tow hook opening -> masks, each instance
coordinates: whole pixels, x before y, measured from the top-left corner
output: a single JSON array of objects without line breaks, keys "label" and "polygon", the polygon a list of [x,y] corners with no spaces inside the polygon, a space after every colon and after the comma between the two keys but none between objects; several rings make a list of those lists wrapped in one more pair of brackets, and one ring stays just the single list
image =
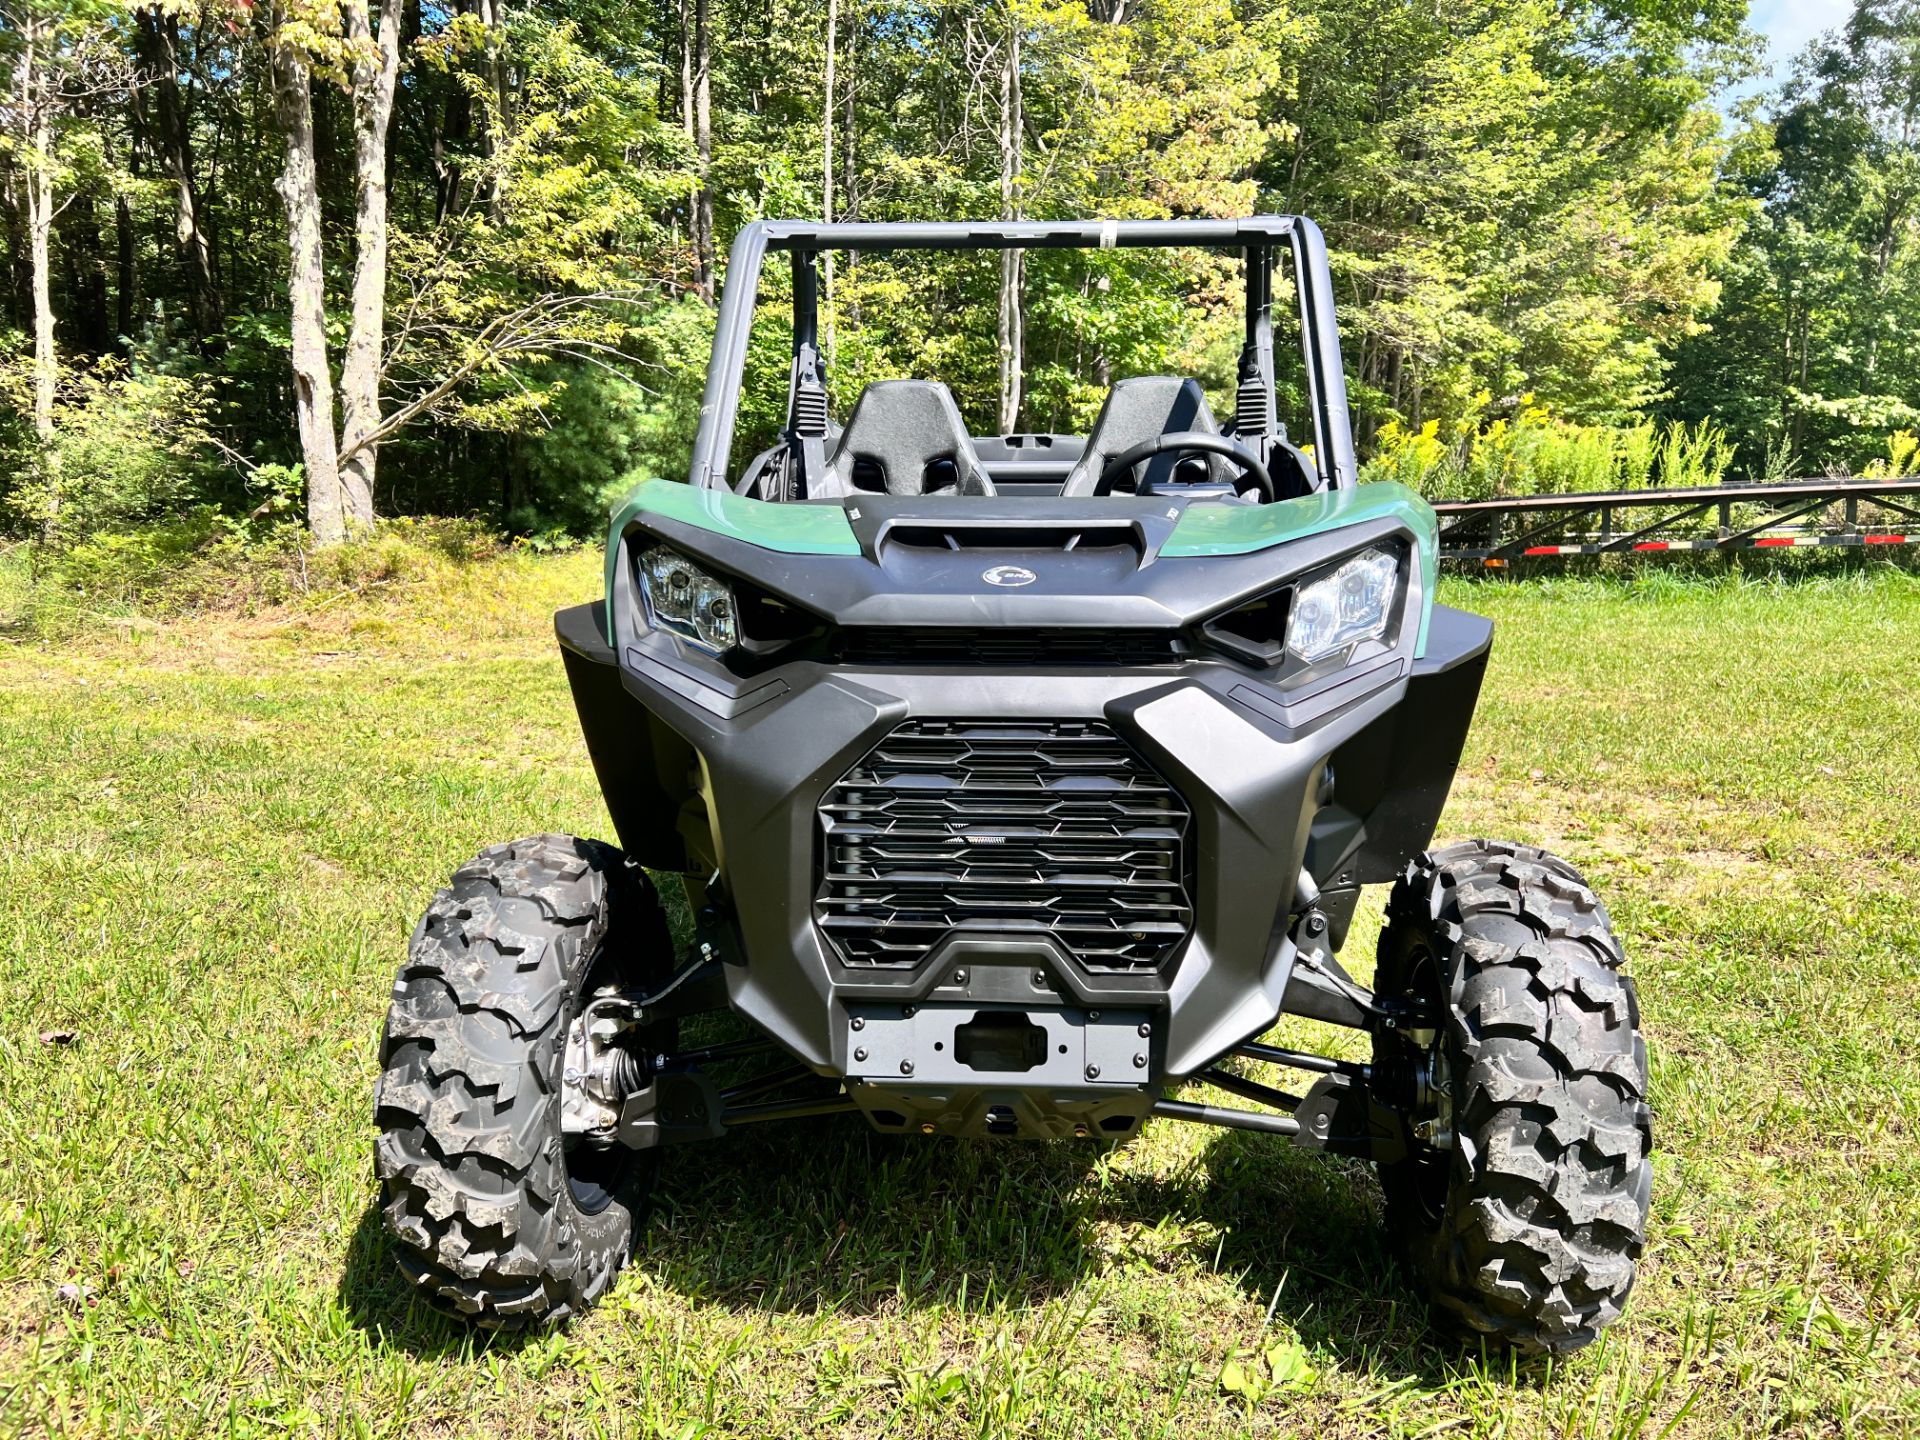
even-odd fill
[{"label": "tow hook opening", "polygon": [[1045,1062],[1047,1050],[1047,1031],[1018,1012],[981,1012],[954,1030],[954,1054],[958,1062],[977,1072],[1028,1072]]}]

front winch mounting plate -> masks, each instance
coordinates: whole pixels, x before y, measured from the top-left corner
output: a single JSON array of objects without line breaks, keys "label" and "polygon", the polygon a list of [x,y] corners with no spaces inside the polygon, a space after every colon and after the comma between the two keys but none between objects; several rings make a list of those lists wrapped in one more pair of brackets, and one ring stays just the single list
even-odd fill
[{"label": "front winch mounting plate", "polygon": [[1032,1087],[1141,1087],[1148,1078],[1153,1034],[1150,1012],[1143,1010],[1095,1010],[1066,1007],[1036,1008],[938,1002],[918,1005],[854,1004],[848,1007],[845,1072],[849,1080],[901,1085],[972,1086],[996,1082]]}]

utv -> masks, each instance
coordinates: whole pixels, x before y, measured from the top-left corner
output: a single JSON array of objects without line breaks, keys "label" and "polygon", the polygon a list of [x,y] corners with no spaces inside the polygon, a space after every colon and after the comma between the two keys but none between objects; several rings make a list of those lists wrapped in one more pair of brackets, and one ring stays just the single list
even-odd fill
[{"label": "utv", "polygon": [[[1489,622],[1435,603],[1436,519],[1408,489],[1358,482],[1324,240],[1308,220],[1277,216],[1232,221],[747,226],[733,247],[688,480],[641,483],[612,520],[604,600],[560,611],[555,625],[586,742],[620,846],[551,834],[492,848],[459,870],[426,910],[392,994],[375,1109],[385,1219],[419,1293],[486,1326],[559,1320],[594,1302],[630,1257],[660,1151],[753,1125],[854,1111],[886,1133],[1120,1142],[1154,1118],[1255,1131],[1378,1166],[1387,1229],[1443,1320],[1529,1352],[1575,1349],[1620,1315],[1642,1246],[1649,1191],[1650,1119],[1636,996],[1604,906],[1568,863],[1528,846],[1483,839],[1427,850],[1467,733],[1490,645]],[[868,384],[842,422],[831,414],[818,323],[822,253],[1174,246],[1243,257],[1246,319],[1230,418],[1220,424],[1196,379],[1148,374],[1113,382],[1089,434],[970,435],[947,388],[922,377]],[[736,470],[731,457],[762,264],[769,250],[792,260],[792,359],[779,442]],[[1363,885],[1391,885],[1370,988],[1337,961]],[[1334,1059],[1263,1040],[1282,1015],[1365,1031],[1371,1060]],[[671,876],[687,888],[694,938],[678,950],[656,885]],[[1281,393],[1300,397],[1305,444],[1293,444],[1277,413]],[[1277,383],[1275,332],[1297,327],[1299,355]],[[1275,314],[1277,270],[1298,309]],[[1312,1083],[1283,1090],[1268,1069],[1297,1072]],[[1181,1097],[1204,1086],[1242,1103]]]}]

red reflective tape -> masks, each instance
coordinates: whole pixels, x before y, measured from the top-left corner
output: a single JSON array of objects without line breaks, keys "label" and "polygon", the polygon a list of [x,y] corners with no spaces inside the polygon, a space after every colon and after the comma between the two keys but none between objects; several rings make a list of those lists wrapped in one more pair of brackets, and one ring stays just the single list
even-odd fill
[{"label": "red reflective tape", "polygon": [[1792,546],[1795,542],[1792,537],[1764,537],[1754,540],[1754,545],[1759,547],[1776,546]]},{"label": "red reflective tape", "polygon": [[1862,537],[1864,544],[1892,544],[1905,543],[1914,538],[1920,538],[1894,534],[1869,534]]},{"label": "red reflective tape", "polygon": [[1536,546],[1526,548],[1522,553],[1527,556],[1554,555],[1561,553],[1563,547],[1555,546]]},{"label": "red reflective tape", "polygon": [[1663,551],[1669,549],[1669,542],[1643,542],[1634,544],[1633,549],[1637,551]]}]

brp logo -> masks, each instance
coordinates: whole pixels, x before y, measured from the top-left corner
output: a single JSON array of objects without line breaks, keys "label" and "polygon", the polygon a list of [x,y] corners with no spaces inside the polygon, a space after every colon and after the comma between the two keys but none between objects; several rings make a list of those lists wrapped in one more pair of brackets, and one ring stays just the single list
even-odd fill
[{"label": "brp logo", "polygon": [[993,567],[983,572],[982,579],[987,583],[998,587],[1009,588],[1025,586],[1033,583],[1038,578],[1034,571],[1021,566],[1003,565]]}]

